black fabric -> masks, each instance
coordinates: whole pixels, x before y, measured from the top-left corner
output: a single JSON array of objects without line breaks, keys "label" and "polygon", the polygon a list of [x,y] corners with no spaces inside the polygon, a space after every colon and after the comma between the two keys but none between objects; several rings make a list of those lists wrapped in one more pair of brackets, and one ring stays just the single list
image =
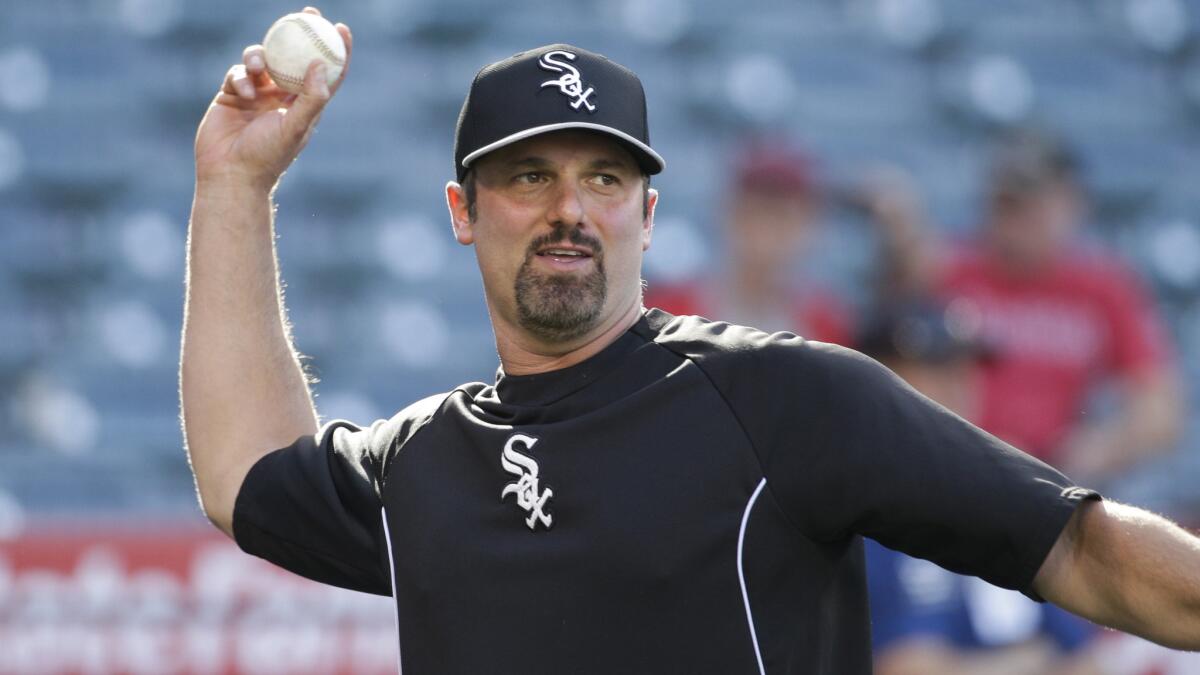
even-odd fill
[{"label": "black fabric", "polygon": [[[588,361],[553,373],[515,377],[500,372],[493,386],[475,383],[427,400],[366,431],[341,423],[266,457],[248,475],[235,511],[235,533],[244,549],[323,582],[396,595],[403,669],[406,675],[472,673],[759,673],[759,653],[766,674],[869,674],[869,622],[860,535],[1027,593],[1041,563],[1078,502],[1096,494],[1072,488],[1062,474],[979,431],[911,390],[876,363],[850,350],[652,310],[612,345]],[[522,503],[509,487],[532,477],[530,494],[545,497],[542,507]]]},{"label": "black fabric", "polygon": [[[979,576],[998,586],[1027,592],[1043,559],[1080,500],[1097,497],[1092,491],[1069,490],[1070,484],[1058,471],[984,432],[917,392],[873,359],[843,347],[716,322],[679,322],[666,326],[660,342],[694,360],[727,396],[761,459],[770,489],[799,530],[814,541],[839,541],[854,534],[872,537],[888,547],[934,561],[952,571]],[[735,350],[743,355],[737,361],[722,357]],[[1036,545],[1025,548],[1015,544],[1032,540]]]},{"label": "black fabric", "polygon": [[[522,52],[482,68],[475,77],[460,112],[455,133],[454,156],[456,177],[461,182],[468,167],[463,161],[472,153],[501,140],[534,128],[555,125],[586,124],[603,133],[607,129],[619,131],[646,146],[650,146],[644,90],[637,74],[601,55],[566,44],[553,44]],[[661,161],[636,145],[621,139],[648,174],[658,174],[663,168]],[[578,71],[579,93],[570,96],[550,82],[562,78],[568,67]],[[552,52],[550,65],[540,65],[540,61]],[[579,96],[590,90],[586,97]]]},{"label": "black fabric", "polygon": [[235,539],[244,551],[271,561],[310,579],[354,590],[383,595],[392,594],[388,560],[381,518],[380,477],[385,475],[395,450],[417,432],[445,397],[444,393],[415,403],[388,420],[380,420],[365,429],[343,420],[327,422],[315,437],[302,437],[289,447],[268,454],[251,468],[236,499],[233,526]]}]

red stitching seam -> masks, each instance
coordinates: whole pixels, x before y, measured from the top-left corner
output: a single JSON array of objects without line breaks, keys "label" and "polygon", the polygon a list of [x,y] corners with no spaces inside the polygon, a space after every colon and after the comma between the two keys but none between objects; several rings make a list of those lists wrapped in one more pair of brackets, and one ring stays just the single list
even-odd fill
[{"label": "red stitching seam", "polygon": [[274,80],[278,83],[280,82],[292,84],[298,87],[303,87],[303,79],[281,73],[272,68],[268,67],[268,72],[273,80]]},{"label": "red stitching seam", "polygon": [[338,66],[344,65],[344,59],[337,56],[321,38],[316,33],[309,23],[303,18],[297,17],[289,20],[289,22],[298,24],[305,33],[324,56]]}]

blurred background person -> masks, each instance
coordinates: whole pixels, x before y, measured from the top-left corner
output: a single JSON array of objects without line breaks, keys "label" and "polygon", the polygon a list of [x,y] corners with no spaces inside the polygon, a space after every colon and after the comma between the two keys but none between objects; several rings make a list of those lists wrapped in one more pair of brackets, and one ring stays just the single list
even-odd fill
[{"label": "blurred background person", "polygon": [[813,159],[785,138],[750,140],[743,145],[734,161],[733,178],[726,195],[725,214],[721,229],[722,255],[713,274],[685,283],[649,285],[644,302],[649,307],[658,307],[674,314],[694,314],[771,331],[790,331],[811,339],[849,345],[852,335],[850,312],[835,295],[803,272],[820,224],[822,196]]},{"label": "blurred background person", "polygon": [[[1098,631],[1093,625],[1051,605],[1036,602],[1016,592],[995,587],[979,579],[957,575],[927,561],[902,555],[870,540],[865,541],[876,675],[1103,675],[1089,649]],[[977,420],[980,409],[984,366],[990,357],[978,334],[979,323],[964,304],[946,306],[930,299],[910,299],[884,307],[866,319],[858,340],[859,349],[883,363],[920,392],[968,420]]]},{"label": "blurred background person", "polygon": [[[1038,131],[1019,130],[1002,137],[993,150],[986,176],[984,215],[979,233],[970,240],[951,243],[937,240],[910,185],[893,174],[881,176],[867,191],[868,207],[882,228],[885,255],[882,294],[895,300],[932,292],[978,322],[980,334],[993,354],[984,371],[980,426],[1087,483],[1110,481],[1124,471],[1171,448],[1180,429],[1184,407],[1183,389],[1163,321],[1133,270],[1113,254],[1084,244],[1080,233],[1089,212],[1077,158],[1060,139]],[[1096,415],[1088,401],[1104,385],[1113,385],[1117,398],[1109,415]]]}]

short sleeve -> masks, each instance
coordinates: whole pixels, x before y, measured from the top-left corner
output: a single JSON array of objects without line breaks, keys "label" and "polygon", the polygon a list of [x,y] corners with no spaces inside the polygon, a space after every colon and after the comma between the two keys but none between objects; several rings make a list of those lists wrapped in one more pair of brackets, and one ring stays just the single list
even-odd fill
[{"label": "short sleeve", "polygon": [[817,541],[833,541],[857,534],[872,538],[893,549],[932,561],[951,571],[978,576],[994,584],[1030,594],[1033,578],[1080,501],[1099,495],[1074,487],[1060,472],[988,434],[916,392],[880,364],[850,349],[774,336],[749,369],[770,397],[754,395],[759,401],[736,401],[766,474],[768,490],[800,530]]},{"label": "short sleeve", "polygon": [[417,401],[388,420],[379,420],[366,429],[345,421],[330,421],[314,435],[302,437],[289,446],[267,454],[252,467],[239,490],[233,514],[233,534],[241,549],[310,579],[350,589],[384,595],[391,594],[391,578],[382,513],[382,490],[391,461],[411,438],[430,422],[450,393],[442,393]]},{"label": "short sleeve", "polygon": [[329,422],[314,436],[304,436],[291,445],[264,456],[251,469],[241,487],[235,504],[233,528],[236,541],[243,550],[310,579],[355,590],[379,594],[391,594],[378,488],[383,457],[388,453],[387,421],[382,420],[365,429],[344,421]]}]

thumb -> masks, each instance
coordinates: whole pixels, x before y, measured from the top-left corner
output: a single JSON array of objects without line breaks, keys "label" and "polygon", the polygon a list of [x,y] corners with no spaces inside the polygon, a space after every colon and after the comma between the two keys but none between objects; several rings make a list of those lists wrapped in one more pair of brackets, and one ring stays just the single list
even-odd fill
[{"label": "thumb", "polygon": [[331,97],[331,93],[327,80],[325,66],[320,60],[314,60],[309,66],[305,75],[302,89],[290,107],[284,123],[291,135],[301,137],[307,134],[318,118]]}]

